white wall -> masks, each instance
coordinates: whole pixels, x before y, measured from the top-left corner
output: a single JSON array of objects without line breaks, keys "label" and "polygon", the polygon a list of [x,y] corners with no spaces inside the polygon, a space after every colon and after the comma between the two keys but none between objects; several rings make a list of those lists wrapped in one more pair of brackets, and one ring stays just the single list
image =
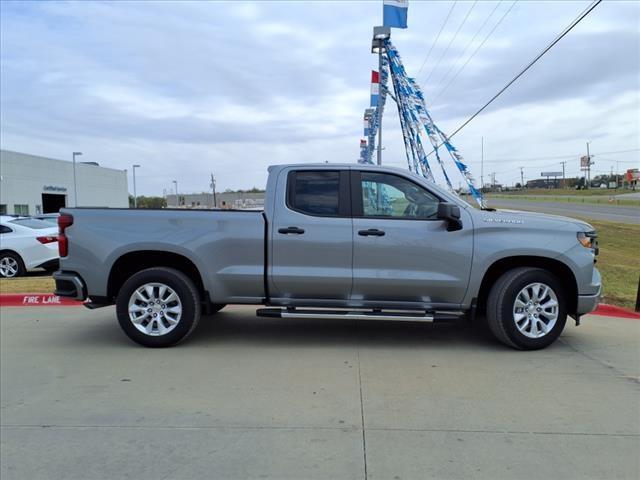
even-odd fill
[{"label": "white wall", "polygon": [[[74,207],[73,166],[72,161],[65,161],[4,150],[0,150],[0,204],[7,205],[7,213],[14,214],[14,204],[29,204],[29,214],[37,214],[37,206],[42,206],[42,193],[66,194],[66,206]],[[93,206],[120,208],[128,208],[128,188],[126,171],[78,163],[84,157],[76,157],[77,190],[78,206],[86,207]],[[46,191],[45,186],[67,189],[65,191]]]}]

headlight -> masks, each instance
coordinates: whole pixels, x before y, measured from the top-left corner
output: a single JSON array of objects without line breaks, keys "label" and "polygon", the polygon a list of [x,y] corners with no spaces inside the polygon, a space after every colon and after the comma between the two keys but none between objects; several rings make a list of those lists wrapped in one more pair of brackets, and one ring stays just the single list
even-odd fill
[{"label": "headlight", "polygon": [[595,254],[598,255],[597,239],[597,235],[595,231],[590,232],[577,232],[577,238],[580,244],[586,248],[593,249]]}]

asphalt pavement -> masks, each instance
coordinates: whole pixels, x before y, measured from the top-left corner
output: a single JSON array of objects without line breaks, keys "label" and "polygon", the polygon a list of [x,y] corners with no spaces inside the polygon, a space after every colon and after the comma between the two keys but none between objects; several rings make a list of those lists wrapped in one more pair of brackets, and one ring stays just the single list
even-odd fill
[{"label": "asphalt pavement", "polygon": [[254,317],[255,307],[229,307],[213,317],[205,317],[189,341],[175,348],[158,350],[146,349],[131,343],[118,328],[112,307],[91,311],[77,307],[0,309],[1,480],[62,478],[69,479],[389,479],[468,478],[485,479],[640,478],[640,321],[586,315],[581,326],[568,325],[559,341],[542,352],[518,352],[498,344],[483,330],[465,323],[443,324],[266,319]]},{"label": "asphalt pavement", "polygon": [[488,198],[488,203],[490,207],[505,209],[524,210],[573,217],[582,217],[615,222],[634,224],[640,224],[640,207],[593,204],[573,202],[529,201],[525,200]]}]

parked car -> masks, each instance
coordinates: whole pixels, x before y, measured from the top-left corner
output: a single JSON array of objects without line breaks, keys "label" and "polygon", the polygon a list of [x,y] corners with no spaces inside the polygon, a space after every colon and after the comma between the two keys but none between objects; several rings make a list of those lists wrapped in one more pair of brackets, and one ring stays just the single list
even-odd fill
[{"label": "parked car", "polygon": [[474,320],[478,311],[484,311],[492,333],[505,344],[520,349],[540,349],[552,343],[562,333],[568,314],[577,320],[597,306],[601,292],[600,274],[594,265],[598,249],[594,227],[580,220],[525,212],[477,210],[453,194],[407,171],[379,166],[325,164],[270,167],[264,212],[195,210],[63,209],[59,219],[61,270],[54,274],[57,294],[85,301],[90,308],[116,303],[117,320],[132,340],[149,347],[171,346],[189,336],[203,312],[213,314],[228,304],[256,304],[270,307],[257,310],[258,315],[273,317],[413,321],[431,322],[463,317]]},{"label": "parked car", "polygon": [[57,221],[60,214],[58,213],[50,213],[48,214],[35,215],[30,218],[33,218],[41,220],[42,220],[51,224],[57,227]]},{"label": "parked car", "polygon": [[59,258],[57,240],[58,229],[47,222],[27,217],[0,216],[0,277],[11,278],[23,275],[28,271],[39,269],[44,269],[48,271],[54,271],[58,268]]}]

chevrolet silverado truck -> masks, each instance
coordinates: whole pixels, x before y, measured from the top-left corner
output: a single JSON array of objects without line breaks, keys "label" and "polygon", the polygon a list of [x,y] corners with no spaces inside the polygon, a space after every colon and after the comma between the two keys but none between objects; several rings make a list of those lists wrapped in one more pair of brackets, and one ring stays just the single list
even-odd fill
[{"label": "chevrolet silverado truck", "polygon": [[459,318],[484,318],[494,336],[508,346],[525,350],[544,348],[554,342],[564,328],[568,314],[577,321],[597,306],[601,293],[601,277],[595,266],[598,250],[596,234],[589,224],[569,218],[522,212],[475,208],[453,194],[405,170],[359,164],[277,165],[269,168],[264,211],[215,210],[74,208],[62,210],[59,220],[60,270],[54,274],[57,295],[83,300],[89,309],[114,304],[120,326],[133,341],[148,347],[167,347],[182,341],[195,329],[202,313],[212,315],[229,304],[260,304],[257,315],[301,319],[308,318],[429,322]]}]

